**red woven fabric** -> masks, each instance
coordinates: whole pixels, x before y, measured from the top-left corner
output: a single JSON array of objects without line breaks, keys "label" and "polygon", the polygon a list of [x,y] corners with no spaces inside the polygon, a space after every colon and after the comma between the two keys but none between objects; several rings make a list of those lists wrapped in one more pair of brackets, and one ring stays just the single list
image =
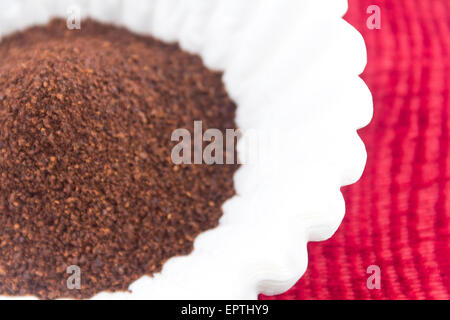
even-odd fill
[{"label": "red woven fabric", "polygon": [[[368,65],[362,77],[371,89],[374,100],[374,118],[370,125],[359,132],[366,145],[368,153],[368,163],[362,179],[356,184],[343,189],[347,207],[346,215],[342,225],[332,239],[325,242],[309,244],[309,264],[307,272],[294,288],[285,294],[271,299],[450,299],[450,253],[449,249],[450,183],[449,99],[450,91],[450,0],[350,0],[346,20],[358,29],[365,39],[368,51]],[[381,9],[381,30],[371,30],[366,27],[366,19],[371,15],[366,12],[369,5],[378,5]],[[369,276],[366,272],[369,265],[378,265],[381,270],[381,289],[368,290],[366,283]]]}]

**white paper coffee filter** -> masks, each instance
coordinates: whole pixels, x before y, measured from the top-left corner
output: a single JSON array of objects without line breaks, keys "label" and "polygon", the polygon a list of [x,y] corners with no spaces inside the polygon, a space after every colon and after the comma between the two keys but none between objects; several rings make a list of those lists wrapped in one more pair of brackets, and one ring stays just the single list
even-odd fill
[{"label": "white paper coffee filter", "polygon": [[245,134],[238,147],[240,156],[248,155],[251,135],[257,135],[257,162],[243,165],[235,176],[236,195],[223,205],[224,214],[218,228],[202,233],[195,241],[194,250],[189,256],[170,258],[161,272],[153,277],[144,276],[129,287],[132,292],[102,293],[93,298],[110,299],[161,299],[165,298],[208,299],[256,299],[259,293],[276,294],[286,291],[303,275],[307,265],[306,242],[325,240],[337,230],[346,209],[339,187],[356,182],[361,175],[366,161],[366,151],[355,130],[368,124],[372,115],[372,101],[370,92],[359,76],[366,64],[365,46],[361,35],[342,18],[347,9],[347,0],[83,0],[75,1],[53,0],[0,0],[0,36],[36,24],[44,23],[54,16],[68,18],[68,10],[73,4],[79,8],[83,16],[128,27],[132,31],[151,35],[166,41],[178,41],[183,49],[200,55],[209,68],[224,71],[224,81],[230,95],[238,105],[236,123]]}]

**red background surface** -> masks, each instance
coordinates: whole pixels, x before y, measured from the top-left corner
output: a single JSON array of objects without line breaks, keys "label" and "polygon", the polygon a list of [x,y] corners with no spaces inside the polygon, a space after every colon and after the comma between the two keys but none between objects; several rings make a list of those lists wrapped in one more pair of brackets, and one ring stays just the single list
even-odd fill
[{"label": "red background surface", "polygon": [[[374,98],[374,117],[371,124],[359,132],[366,145],[368,153],[368,163],[362,179],[352,186],[343,188],[347,209],[345,219],[336,234],[328,241],[309,244],[309,265],[304,277],[288,292],[278,297],[261,297],[271,299],[450,299],[450,254],[449,250],[450,182],[449,100],[450,56],[450,0],[349,0],[349,13],[344,17],[365,37],[368,53],[368,65],[362,76],[371,90]],[[378,5],[381,9],[381,30],[369,30],[365,22],[370,15],[366,12],[369,5]],[[366,272],[369,265],[378,265],[381,270],[381,289],[368,290],[366,283],[369,276]]]}]

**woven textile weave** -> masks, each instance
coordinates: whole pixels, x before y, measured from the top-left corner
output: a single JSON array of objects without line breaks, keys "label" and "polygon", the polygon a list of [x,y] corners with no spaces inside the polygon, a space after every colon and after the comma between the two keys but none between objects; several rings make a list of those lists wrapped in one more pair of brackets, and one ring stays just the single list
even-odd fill
[{"label": "woven textile weave", "polygon": [[[270,299],[450,299],[450,225],[450,142],[449,138],[450,84],[450,0],[350,0],[346,20],[359,30],[366,42],[368,53],[368,65],[362,76],[372,92],[374,100],[374,118],[370,125],[359,132],[369,152],[367,166],[361,181],[351,186],[343,188],[347,209],[345,219],[336,234],[328,241],[309,244],[309,266],[304,276],[288,293]],[[367,286],[367,268],[372,265],[380,266],[381,273],[381,288],[369,290]],[[381,29],[370,30],[365,23],[370,15],[366,9],[373,4],[381,8]]]}]

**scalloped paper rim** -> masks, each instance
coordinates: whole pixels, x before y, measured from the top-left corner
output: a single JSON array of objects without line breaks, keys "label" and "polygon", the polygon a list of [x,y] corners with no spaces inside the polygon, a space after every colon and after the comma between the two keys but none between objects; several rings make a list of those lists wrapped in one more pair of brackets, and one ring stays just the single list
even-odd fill
[{"label": "scalloped paper rim", "polygon": [[[161,272],[152,277],[144,276],[130,286],[131,292],[100,293],[93,299],[256,299],[259,293],[271,295],[285,292],[303,275],[307,266],[306,242],[324,240],[332,236],[343,218],[346,207],[339,187],[356,182],[362,174],[366,160],[365,148],[356,131],[369,123],[372,116],[372,99],[368,88],[359,77],[366,64],[365,45],[361,35],[342,18],[347,9],[347,0],[190,0],[137,0],[133,1],[111,0],[20,0],[0,0],[0,35],[47,21],[53,16],[66,17],[68,6],[76,4],[85,16],[127,27],[133,31],[152,35],[166,41],[178,41],[183,49],[200,55],[208,67],[225,71],[224,81],[230,95],[238,105],[237,124],[245,132],[258,132],[259,159],[270,159],[242,166],[235,176],[236,195],[223,205],[224,214],[218,228],[202,233],[195,241],[191,255],[169,259]],[[241,142],[238,147],[239,154],[246,152],[246,146]]]}]

